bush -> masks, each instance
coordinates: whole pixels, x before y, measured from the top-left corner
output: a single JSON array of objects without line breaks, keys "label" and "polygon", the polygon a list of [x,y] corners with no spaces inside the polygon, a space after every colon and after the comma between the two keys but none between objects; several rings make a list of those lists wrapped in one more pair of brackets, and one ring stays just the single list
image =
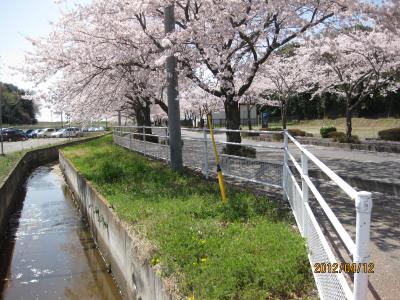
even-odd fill
[{"label": "bush", "polygon": [[335,132],[337,131],[336,127],[332,126],[325,126],[320,129],[320,133],[322,138],[327,138],[329,133],[331,132]]},{"label": "bush", "polygon": [[275,141],[282,141],[283,139],[283,134],[279,133],[273,133],[272,136],[272,140]]},{"label": "bush", "polygon": [[392,141],[400,141],[400,128],[393,128],[384,130],[378,132],[378,136],[383,140]]},{"label": "bush", "polygon": [[290,129],[289,128],[288,133],[291,135],[295,137],[296,136],[306,136],[306,132],[302,130],[298,129]]},{"label": "bush", "polygon": [[315,136],[311,133],[306,132],[306,137],[312,137]]},{"label": "bush", "polygon": [[355,135],[351,137],[349,141],[347,141],[347,137],[345,133],[343,132],[338,132],[334,131],[336,132],[331,132],[327,134],[327,137],[332,139],[333,142],[346,143],[356,143],[356,144],[360,143],[358,136]]},{"label": "bush", "polygon": [[338,142],[342,141],[346,139],[346,134],[344,132],[340,132],[335,131],[331,132],[328,132],[326,135],[327,138],[331,138],[333,142]]},{"label": "bush", "polygon": [[283,129],[279,127],[275,127],[273,128],[269,128],[263,129],[261,130],[268,131],[283,131]]},{"label": "bush", "polygon": [[228,153],[225,145],[224,148],[223,146],[222,153],[232,155],[251,158],[256,158],[256,149],[251,147],[239,145],[230,145],[231,150],[232,149],[231,153]]},{"label": "bush", "polygon": [[241,135],[243,138],[248,137],[260,136],[260,133],[256,132],[242,132]]},{"label": "bush", "polygon": [[[146,132],[145,140],[148,142],[155,143],[159,143],[159,139],[158,136],[154,135],[148,135],[152,133],[150,132]],[[142,133],[134,133],[133,135],[133,139],[139,140],[143,141],[144,138]]]},{"label": "bush", "polygon": [[181,126],[184,127],[192,128],[193,126],[193,120],[189,119],[183,119],[185,120],[181,120]]}]

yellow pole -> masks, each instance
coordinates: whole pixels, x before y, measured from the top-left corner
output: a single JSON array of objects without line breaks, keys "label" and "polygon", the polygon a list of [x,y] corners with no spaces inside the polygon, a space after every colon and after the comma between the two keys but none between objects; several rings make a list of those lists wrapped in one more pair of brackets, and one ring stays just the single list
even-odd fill
[{"label": "yellow pole", "polygon": [[210,114],[206,117],[208,117],[208,123],[212,140],[214,150],[216,158],[217,172],[218,180],[221,196],[221,200],[225,203],[227,202],[227,198],[226,196],[224,183],[222,170],[220,166],[219,156],[218,153],[216,145],[214,136],[213,129],[211,114]]}]

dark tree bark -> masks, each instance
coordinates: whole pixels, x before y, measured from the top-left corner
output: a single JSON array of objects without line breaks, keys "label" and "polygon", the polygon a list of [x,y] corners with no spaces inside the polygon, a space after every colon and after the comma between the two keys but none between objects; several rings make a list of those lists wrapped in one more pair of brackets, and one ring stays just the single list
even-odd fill
[{"label": "dark tree bark", "polygon": [[251,130],[252,130],[251,117],[251,105],[249,104],[247,104],[247,109],[248,125],[248,129]]},{"label": "dark tree bark", "polygon": [[[225,123],[227,129],[236,130],[240,130],[240,112],[238,102],[233,100],[233,96],[227,96],[224,103],[226,118],[226,125]],[[228,142],[235,143],[241,143],[241,137],[240,132],[227,132],[226,134]],[[227,154],[231,154],[233,155],[237,152],[240,147],[239,145],[227,145],[226,150]]]},{"label": "dark tree bark", "polygon": [[352,131],[352,111],[350,105],[351,103],[349,99],[346,103],[346,138],[347,142],[349,142],[351,141]]},{"label": "dark tree bark", "polygon": [[[136,117],[138,127],[139,126],[144,126],[149,127],[152,125],[151,120],[151,113],[150,108],[151,106],[150,101],[144,101],[145,105],[140,101],[135,101],[135,102],[132,106],[134,113]],[[146,127],[144,131],[146,135],[145,140],[149,142],[159,143],[158,142],[158,138],[154,136],[147,136],[152,134],[152,128],[147,128]],[[143,140],[144,138],[142,134],[143,132],[142,128],[138,128],[137,131],[141,135],[134,135],[135,138]]]},{"label": "dark tree bark", "polygon": [[287,113],[288,101],[284,100],[285,101],[281,101],[281,114],[282,128],[285,130],[287,126]]}]

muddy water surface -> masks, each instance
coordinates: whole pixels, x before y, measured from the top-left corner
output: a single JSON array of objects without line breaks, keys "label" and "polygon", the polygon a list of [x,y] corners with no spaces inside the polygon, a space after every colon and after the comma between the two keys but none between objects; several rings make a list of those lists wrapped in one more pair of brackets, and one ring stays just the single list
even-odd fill
[{"label": "muddy water surface", "polygon": [[0,252],[0,299],[122,299],[118,290],[88,231],[88,227],[82,222],[80,214],[74,205],[57,164],[38,167],[30,176],[25,187],[21,189],[21,193],[25,200],[21,202],[11,219],[9,229]]}]

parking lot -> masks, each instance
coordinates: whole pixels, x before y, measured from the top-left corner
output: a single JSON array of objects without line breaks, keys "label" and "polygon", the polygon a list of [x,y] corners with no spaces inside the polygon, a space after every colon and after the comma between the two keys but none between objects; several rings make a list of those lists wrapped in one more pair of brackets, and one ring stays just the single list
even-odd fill
[{"label": "parking lot", "polygon": [[29,149],[37,148],[43,146],[62,143],[69,140],[67,139],[69,138],[45,138],[41,139],[29,139],[25,141],[5,142],[3,143],[4,147],[4,153],[9,153],[26,150]]}]

